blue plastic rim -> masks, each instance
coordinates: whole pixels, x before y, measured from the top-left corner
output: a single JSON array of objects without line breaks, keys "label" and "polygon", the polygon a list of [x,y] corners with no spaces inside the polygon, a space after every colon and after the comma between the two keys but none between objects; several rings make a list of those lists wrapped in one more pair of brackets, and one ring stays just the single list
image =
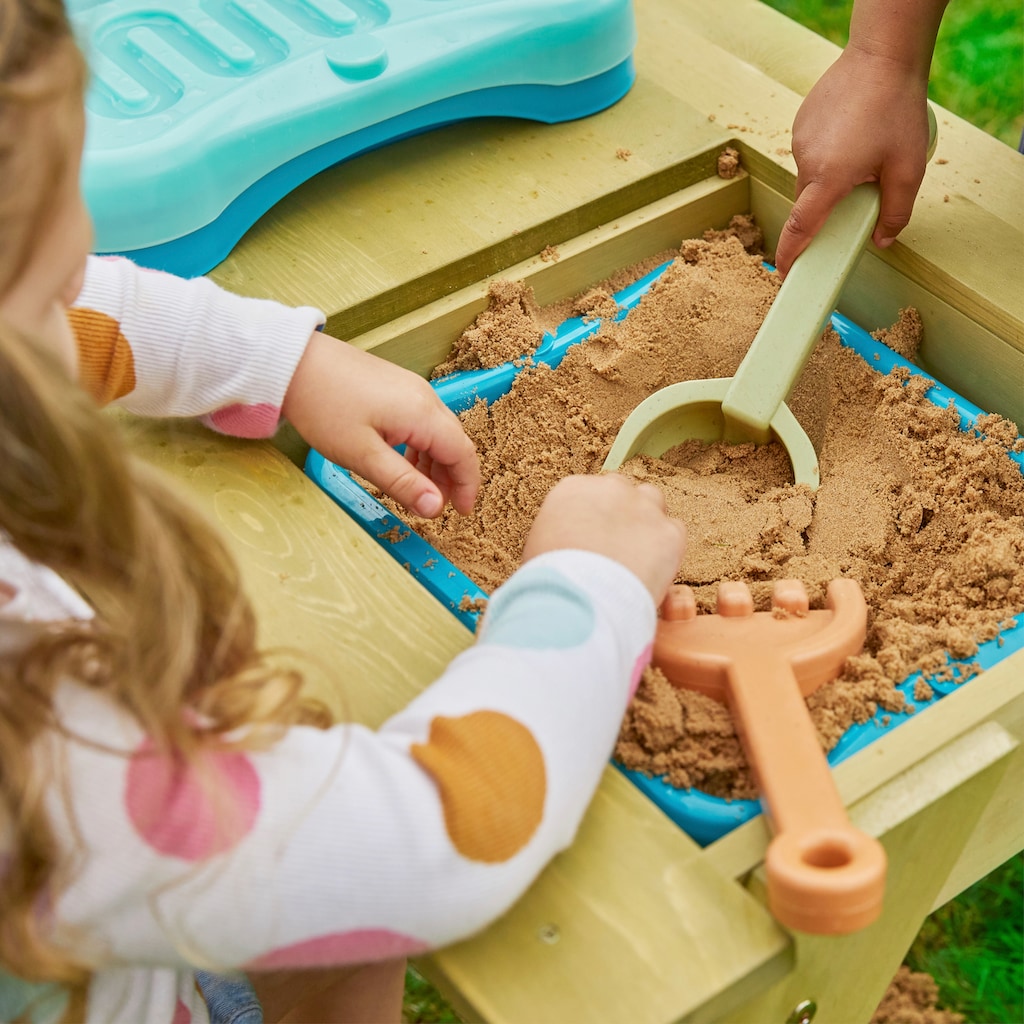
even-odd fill
[{"label": "blue plastic rim", "polygon": [[91,69],[82,187],[96,227],[96,252],[125,254],[143,265],[188,276],[206,272],[222,260],[257,219],[299,184],[330,166],[388,143],[454,122],[481,117],[511,117],[550,123],[588,116],[616,103],[634,83],[632,52],[637,38],[631,0],[245,0],[155,0],[67,0],[70,16]]},{"label": "blue plastic rim", "polygon": [[[311,450],[306,463],[306,473],[467,626],[473,630],[479,617],[478,604],[487,602],[487,594],[354,481],[348,473]],[[705,846],[762,812],[757,800],[726,800],[695,790],[679,790],[660,777],[650,777],[617,764],[618,769],[697,842]],[[886,375],[897,366],[932,383],[925,396],[939,408],[956,407],[963,431],[973,431],[982,410],[935,380],[842,315],[834,312],[830,320],[843,345],[855,351],[873,370]],[[520,360],[484,370],[460,372],[431,382],[441,399],[456,412],[470,408],[479,398],[489,403],[509,391],[515,376],[524,367]],[[532,360],[557,368],[567,349],[598,332],[602,320],[572,318],[563,322],[552,335],[546,333]],[[828,763],[836,765],[909,719],[912,713],[889,713],[848,729],[828,755]],[[1024,647],[1024,608],[1018,620],[992,640],[980,645],[977,655],[969,661],[985,671]],[[634,308],[672,261],[668,261],[613,296],[619,308],[613,318],[622,319]],[[914,673],[897,686],[916,713],[964,684],[927,679],[934,695],[929,701],[919,701],[912,695],[922,673]],[[1009,456],[1024,470],[1024,453],[1010,452]]]}]

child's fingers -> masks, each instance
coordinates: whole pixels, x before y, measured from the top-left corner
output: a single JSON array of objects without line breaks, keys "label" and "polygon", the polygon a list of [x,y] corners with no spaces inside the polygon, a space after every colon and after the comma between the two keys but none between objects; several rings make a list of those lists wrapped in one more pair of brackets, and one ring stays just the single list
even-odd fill
[{"label": "child's fingers", "polygon": [[636,485],[636,491],[655,504],[658,509],[664,512],[666,508],[665,496],[662,490],[652,483],[643,482]]},{"label": "child's fingers", "polygon": [[678,545],[678,553],[677,562],[681,560],[686,549],[688,541],[688,534],[685,524],[680,520],[667,514],[667,507],[664,492],[653,483],[641,483],[636,486],[636,490],[652,503],[663,516],[670,529],[676,536],[676,541]]},{"label": "child's fingers", "polygon": [[474,506],[479,488],[479,468],[477,462],[473,463],[475,470],[470,476],[459,479],[454,468],[433,460],[430,475],[456,510],[461,514],[466,515],[470,513]]},{"label": "child's fingers", "polygon": [[374,433],[369,439],[361,457],[350,461],[350,468],[379,488],[413,513],[428,518],[433,518],[440,514],[444,507],[446,497],[435,483],[421,471],[417,462],[402,455]]},{"label": "child's fingers", "polygon": [[406,446],[405,458],[423,474],[436,484],[445,502],[450,502],[459,513],[465,515],[472,511],[479,488],[479,468],[475,458],[470,468],[470,472],[460,479],[452,468],[434,459],[428,454]]},{"label": "child's fingers", "polygon": [[432,461],[430,476],[442,490],[455,509],[461,514],[465,515],[472,511],[480,488],[481,476],[478,455],[471,441],[462,433],[460,424],[460,432],[452,449],[441,452],[433,448],[429,453]]},{"label": "child's fingers", "polygon": [[473,443],[465,433],[460,420],[437,399],[426,415],[416,419],[407,437],[400,440],[407,445],[407,457],[423,474],[434,482],[446,501],[450,501],[460,514],[467,514],[474,505],[480,485],[480,473],[479,460]]},{"label": "child's fingers", "polygon": [[909,222],[924,173],[924,159],[919,163],[912,161],[891,162],[884,166],[880,184],[881,192],[881,209],[872,237],[875,244],[880,248],[888,248]]},{"label": "child's fingers", "polygon": [[632,571],[648,589],[655,603],[659,602],[676,574],[685,549],[686,533],[682,524],[666,515],[664,496],[660,489],[649,483],[636,485],[621,474],[610,473],[593,476],[575,476],[562,479],[549,492],[526,539],[522,557],[523,562],[546,552],[566,548],[589,550],[612,558]]},{"label": "child's fingers", "polygon": [[783,279],[796,260],[824,224],[834,206],[848,192],[836,188],[834,184],[819,180],[811,180],[800,192],[781,231],[776,253],[776,266]]}]

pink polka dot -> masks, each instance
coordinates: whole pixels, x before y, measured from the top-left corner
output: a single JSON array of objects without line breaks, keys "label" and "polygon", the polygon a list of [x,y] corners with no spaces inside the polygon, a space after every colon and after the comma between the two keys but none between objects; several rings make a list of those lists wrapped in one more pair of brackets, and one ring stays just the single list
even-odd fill
[{"label": "pink polka dot", "polygon": [[215,411],[205,418],[208,425],[225,434],[236,437],[255,439],[271,437],[276,431],[280,420],[281,412],[279,407],[266,403],[249,405],[234,404]]},{"label": "pink polka dot", "polygon": [[237,752],[208,753],[196,767],[186,764],[180,756],[166,757],[157,754],[152,743],[147,739],[132,756],[126,781],[125,800],[128,815],[138,833],[148,844],[161,853],[193,862],[230,849],[250,831],[258,813],[260,801],[259,776],[246,756]]},{"label": "pink polka dot", "polygon": [[333,966],[393,959],[421,954],[430,948],[429,944],[421,940],[385,929],[361,929],[345,932],[333,933],[301,941],[269,952],[246,965],[250,969],[268,969]]},{"label": "pink polka dot", "polygon": [[634,696],[644,670],[651,661],[653,650],[653,644],[648,644],[646,648],[640,654],[634,666],[632,673],[629,694],[630,701]]},{"label": "pink polka dot", "polygon": [[174,1015],[172,1019],[172,1024],[191,1024],[192,1018],[191,1010],[179,999],[176,1004]]}]

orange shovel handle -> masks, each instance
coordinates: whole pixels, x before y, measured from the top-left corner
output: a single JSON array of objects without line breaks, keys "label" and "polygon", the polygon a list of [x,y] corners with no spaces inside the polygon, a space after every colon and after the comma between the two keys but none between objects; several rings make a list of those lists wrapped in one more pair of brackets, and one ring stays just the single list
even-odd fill
[{"label": "orange shovel handle", "polygon": [[881,843],[855,828],[849,821],[789,661],[763,648],[732,660],[728,672],[728,699],[737,729],[760,788],[763,804],[774,833],[766,858],[769,906],[776,919],[790,928],[815,934],[846,934],[874,922],[882,909],[887,859]]}]

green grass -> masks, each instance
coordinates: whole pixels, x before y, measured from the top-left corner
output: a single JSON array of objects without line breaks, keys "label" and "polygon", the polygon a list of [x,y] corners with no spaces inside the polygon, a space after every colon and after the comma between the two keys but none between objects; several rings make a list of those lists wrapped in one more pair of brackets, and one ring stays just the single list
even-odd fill
[{"label": "green grass", "polygon": [[[968,1024],[1024,1024],[1024,854],[1019,854],[928,917],[905,961],[911,969],[932,974],[939,987],[941,1008],[963,1014]],[[952,0],[943,19],[933,61],[929,93],[935,102],[1016,149],[1024,126],[1024,4],[1019,0]],[[769,5],[841,46],[846,44],[851,3],[831,0],[765,0]],[[413,967],[407,975],[404,1020],[412,1024],[458,1024],[460,1019]]]},{"label": "green grass", "polygon": [[461,1024],[461,1019],[444,1000],[433,986],[422,977],[413,965],[407,968],[402,1020],[404,1024]]},{"label": "green grass", "polygon": [[[942,21],[932,64],[929,95],[937,103],[1014,148],[1018,146],[1024,126],[1024,5],[1018,0],[951,0]],[[765,0],[768,5],[841,46],[847,42],[851,3],[847,0]]]},{"label": "green grass", "polygon": [[905,961],[911,969],[931,974],[939,986],[941,1007],[964,1014],[969,1024],[1020,1024],[1024,1019],[1024,856],[1022,852],[931,915],[926,921]]}]

